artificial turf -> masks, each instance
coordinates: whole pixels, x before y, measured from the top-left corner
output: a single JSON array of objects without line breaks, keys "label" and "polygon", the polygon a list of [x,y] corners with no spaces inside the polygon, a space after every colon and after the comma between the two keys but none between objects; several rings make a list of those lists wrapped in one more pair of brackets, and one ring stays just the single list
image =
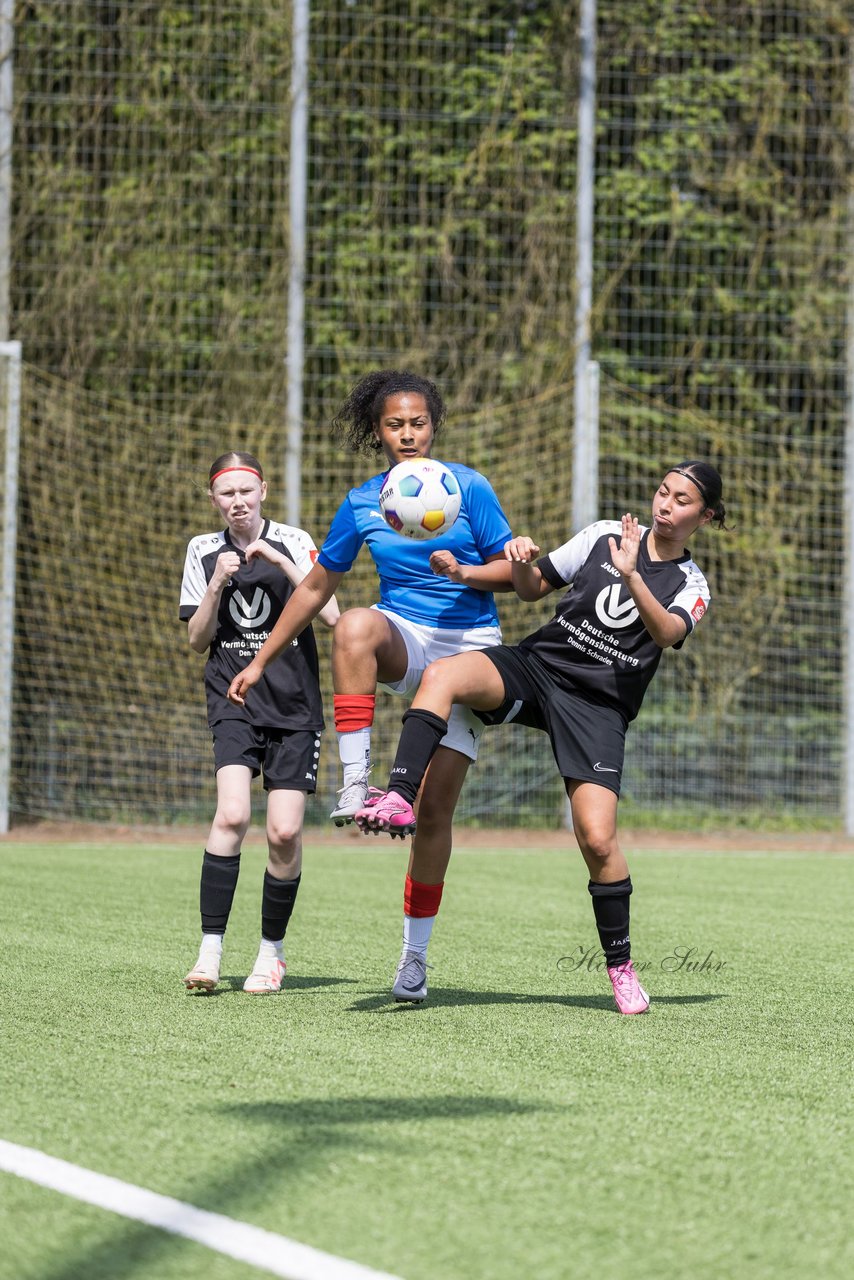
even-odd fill
[{"label": "artificial turf", "polygon": [[[196,956],[199,851],[181,844],[0,844],[0,982],[4,1023],[0,1052],[0,1137],[412,1280],[562,1280],[846,1276],[854,1272],[849,1230],[852,1028],[846,943],[854,907],[854,861],[843,856],[811,853],[633,853],[633,950],[654,1003],[648,1016],[620,1018],[599,962],[586,879],[577,853],[538,850],[534,832],[515,850],[457,852],[431,947],[430,998],[422,1008],[394,1004],[388,993],[398,953],[404,853],[399,844],[376,840],[307,849],[301,890],[288,938],[289,978],[279,997],[249,997],[240,990],[257,946],[263,852],[248,847],[226,942],[223,981],[214,995],[187,995],[179,980]],[[16,1280],[240,1280],[263,1273],[188,1242],[0,1173],[0,1276]]]}]

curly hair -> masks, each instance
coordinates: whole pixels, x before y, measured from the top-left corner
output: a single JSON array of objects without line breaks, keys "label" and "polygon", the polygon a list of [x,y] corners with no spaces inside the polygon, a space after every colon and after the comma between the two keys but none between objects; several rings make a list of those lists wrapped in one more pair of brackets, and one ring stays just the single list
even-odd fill
[{"label": "curly hair", "polygon": [[368,454],[380,452],[382,448],[374,433],[382,416],[384,405],[389,396],[405,392],[412,392],[423,396],[432,421],[434,434],[437,434],[446,417],[446,405],[438,389],[432,381],[408,371],[388,370],[376,370],[365,375],[353,388],[332,421],[333,430],[351,450]]}]

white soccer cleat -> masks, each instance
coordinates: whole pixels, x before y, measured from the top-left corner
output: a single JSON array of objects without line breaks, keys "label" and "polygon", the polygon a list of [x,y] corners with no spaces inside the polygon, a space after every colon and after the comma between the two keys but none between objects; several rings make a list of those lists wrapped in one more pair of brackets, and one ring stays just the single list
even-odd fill
[{"label": "white soccer cleat", "polygon": [[340,827],[353,822],[355,814],[364,806],[369,794],[368,772],[345,786],[337,791],[338,799],[336,805],[329,816],[336,826]]},{"label": "white soccer cleat", "polygon": [[252,972],[245,981],[243,987],[244,992],[252,994],[270,994],[277,993],[281,990],[287,967],[284,959],[259,954]]},{"label": "white soccer cleat", "polygon": [[415,951],[404,950],[399,962],[392,990],[393,997],[399,1002],[423,1003],[427,996],[427,976],[426,972],[429,967],[423,955]]},{"label": "white soccer cleat", "polygon": [[215,989],[219,981],[221,957],[221,953],[210,949],[203,948],[200,952],[197,962],[183,980],[184,984],[188,991],[195,990],[210,992]]}]

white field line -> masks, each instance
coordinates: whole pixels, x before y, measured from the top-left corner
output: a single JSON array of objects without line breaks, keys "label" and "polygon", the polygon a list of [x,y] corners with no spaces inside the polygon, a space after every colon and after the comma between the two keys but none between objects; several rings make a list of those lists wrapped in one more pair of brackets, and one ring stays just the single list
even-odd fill
[{"label": "white field line", "polygon": [[210,1212],[105,1175],[96,1173],[38,1151],[0,1139],[0,1169],[63,1194],[160,1229],[195,1241],[213,1250],[266,1271],[285,1280],[400,1280],[393,1276],[324,1252],[269,1231]]}]

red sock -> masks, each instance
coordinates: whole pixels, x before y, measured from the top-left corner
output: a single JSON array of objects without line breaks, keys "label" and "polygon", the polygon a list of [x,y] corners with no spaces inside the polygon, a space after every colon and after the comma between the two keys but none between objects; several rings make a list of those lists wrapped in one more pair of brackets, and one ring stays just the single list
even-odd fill
[{"label": "red sock", "polygon": [[376,695],[353,695],[333,694],[333,705],[335,728],[340,733],[354,732],[372,727],[376,699]]},{"label": "red sock", "polygon": [[444,882],[436,884],[425,884],[415,881],[407,874],[405,882],[404,903],[404,911],[407,916],[416,918],[435,917],[438,912],[444,886]]}]

